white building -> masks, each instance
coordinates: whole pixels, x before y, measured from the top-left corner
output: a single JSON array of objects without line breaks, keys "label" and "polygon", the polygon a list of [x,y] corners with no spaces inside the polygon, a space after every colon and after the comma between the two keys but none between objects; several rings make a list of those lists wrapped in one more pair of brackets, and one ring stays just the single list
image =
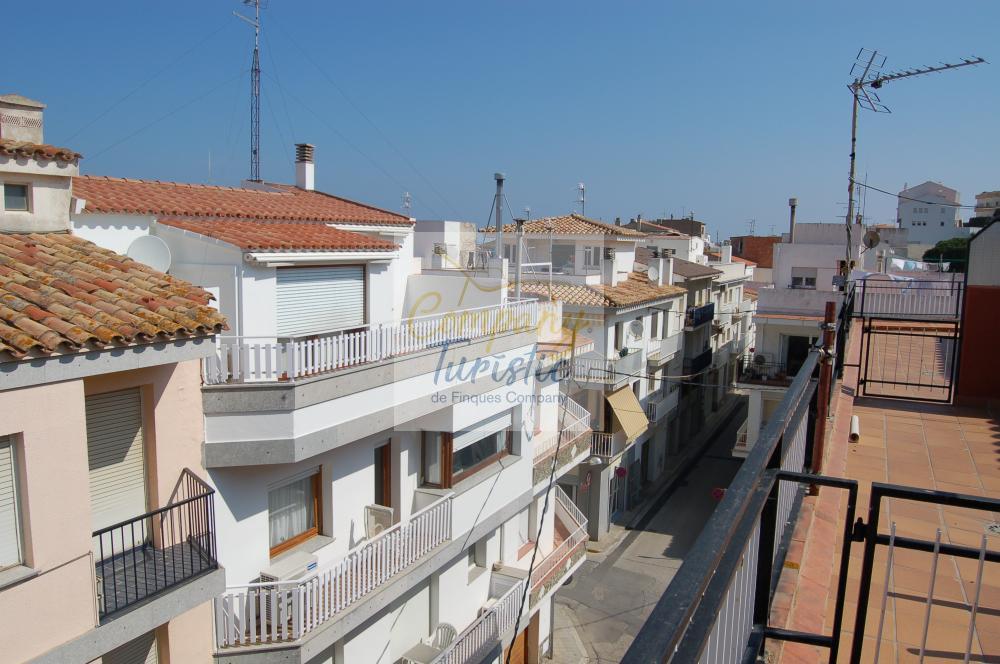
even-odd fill
[{"label": "white building", "polygon": [[[523,261],[534,265],[522,284],[522,293],[562,304],[564,326],[576,332],[579,347],[573,366],[572,378],[564,388],[570,399],[586,408],[594,429],[589,459],[560,481],[588,519],[591,539],[599,539],[607,533],[609,526],[642,500],[644,487],[664,477],[679,443],[675,424],[680,386],[664,377],[681,372],[685,290],[673,284],[672,260],[658,257],[637,263],[636,250],[646,239],[643,233],[573,215],[532,220],[523,225]],[[513,224],[504,228],[504,255],[515,256],[516,228]]]},{"label": "white building", "polygon": [[909,257],[919,260],[925,251],[940,241],[969,234],[962,227],[959,211],[960,197],[958,191],[936,182],[929,181],[903,190],[899,194],[897,209],[897,221],[900,227],[908,231]]},{"label": "white building", "polygon": [[[231,326],[203,371],[204,459],[216,496],[215,524],[228,588],[215,602],[217,661],[341,663],[466,662],[499,657],[502,643],[533,661],[550,646],[550,596],[583,560],[587,521],[558,488],[548,491],[548,473],[555,458],[558,476],[588,454],[589,414],[560,397],[557,363],[565,355],[559,305],[509,299],[501,281],[504,265],[495,261],[483,271],[462,271],[444,263],[426,268],[414,247],[448,246],[452,224],[423,232],[407,217],[312,190],[312,149],[298,146],[296,186],[256,182],[233,188],[89,177],[76,180],[75,230],[95,242],[127,251],[142,235],[158,238],[170,260],[169,273],[185,277],[214,293]],[[535,546],[539,553],[530,579],[527,571]],[[528,600],[518,620],[522,595]]]}]

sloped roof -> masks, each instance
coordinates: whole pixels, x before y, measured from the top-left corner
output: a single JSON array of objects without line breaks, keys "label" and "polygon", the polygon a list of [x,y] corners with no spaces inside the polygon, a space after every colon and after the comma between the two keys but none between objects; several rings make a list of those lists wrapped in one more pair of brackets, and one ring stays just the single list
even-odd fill
[{"label": "sloped roof", "polygon": [[31,99],[19,94],[11,93],[0,95],[0,102],[23,106],[36,108],[43,109],[47,106],[42,102]]},{"label": "sloped roof", "polygon": [[[588,235],[623,236],[639,238],[646,235],[631,229],[604,223],[575,214],[547,217],[532,220],[525,223],[523,227],[525,234]],[[516,232],[516,224],[505,224],[503,232]],[[483,228],[482,232],[495,232],[495,228]]]},{"label": "sloped roof", "polygon": [[673,262],[673,273],[686,279],[707,277],[722,274],[721,270],[713,268],[697,263],[674,257]]},{"label": "sloped roof", "polygon": [[183,219],[166,218],[158,219],[158,223],[195,233],[231,244],[245,251],[394,251],[399,247],[391,242],[336,228],[320,222],[272,222],[257,220],[213,219]]},{"label": "sloped roof", "polygon": [[603,284],[592,285],[558,282],[549,283],[544,281],[528,281],[522,283],[522,293],[548,297],[552,300],[582,306],[617,308],[639,305],[646,302],[652,302],[669,298],[683,296],[687,290],[678,286],[658,286],[649,280],[645,274],[637,272],[631,272],[627,279],[612,287]]},{"label": "sloped roof", "polygon": [[87,201],[84,213],[118,213],[145,214],[178,218],[215,218],[264,219],[284,221],[313,221],[383,225],[413,225],[409,218],[399,214],[317,191],[311,191],[284,184],[265,184],[266,189],[256,189],[117,178],[98,176],[80,176],[73,179],[74,195]]},{"label": "sloped roof", "polygon": [[689,239],[691,236],[685,233],[661,224],[644,220],[635,221],[635,226],[639,229],[645,229],[653,232],[658,236],[672,236],[681,239]]},{"label": "sloped roof", "polygon": [[44,144],[0,138],[0,155],[15,158],[28,158],[42,160],[55,160],[74,163],[78,161],[83,155],[70,149]]},{"label": "sloped roof", "polygon": [[[731,259],[735,262],[739,262],[747,265],[756,266],[756,263],[750,260],[737,256],[734,254]],[[705,251],[704,254],[709,257],[716,261],[721,261],[721,253],[712,251]]]},{"label": "sloped roof", "polygon": [[227,328],[225,317],[207,305],[212,297],[207,291],[75,236],[63,233],[0,234],[0,350],[17,358],[123,346],[128,344],[212,334]]}]

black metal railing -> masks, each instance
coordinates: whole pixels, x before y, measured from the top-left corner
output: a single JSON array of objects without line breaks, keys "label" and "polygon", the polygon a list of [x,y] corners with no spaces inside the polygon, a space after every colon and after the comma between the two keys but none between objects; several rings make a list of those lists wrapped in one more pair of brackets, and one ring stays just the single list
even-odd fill
[{"label": "black metal railing", "polygon": [[788,371],[788,365],[782,362],[767,361],[762,355],[743,355],[740,360],[738,378],[738,382],[742,383],[781,386],[787,386],[791,384],[795,374]]},{"label": "black metal railing", "polygon": [[707,368],[712,363],[713,351],[709,348],[693,358],[685,358],[683,362],[683,370],[685,374],[695,374]]},{"label": "black metal railing", "polygon": [[685,317],[685,327],[698,327],[713,320],[715,312],[715,303],[713,302],[700,306],[693,306],[688,308]]},{"label": "black metal railing", "polygon": [[[637,635],[623,661],[650,662],[698,662],[707,648],[712,648],[713,661],[726,662],[752,661],[758,656],[743,660],[760,643],[754,644],[755,633],[763,636],[770,604],[794,524],[803,482],[813,482],[812,476],[801,474],[809,454],[808,436],[811,404],[816,394],[816,382],[811,377],[820,357],[818,351],[811,352],[785,393],[782,400],[664,594]],[[833,479],[849,488],[852,482]]]},{"label": "black metal railing", "polygon": [[103,621],[126,609],[193,578],[218,567],[213,508],[214,490],[186,468],[180,477],[170,502],[166,506],[93,532],[93,541],[99,617]]}]

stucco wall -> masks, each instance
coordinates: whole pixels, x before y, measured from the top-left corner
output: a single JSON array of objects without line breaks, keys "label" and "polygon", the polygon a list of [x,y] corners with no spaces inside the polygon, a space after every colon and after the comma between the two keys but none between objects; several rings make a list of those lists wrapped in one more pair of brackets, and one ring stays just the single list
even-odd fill
[{"label": "stucco wall", "polygon": [[[64,231],[69,229],[69,216],[71,193],[71,180],[69,176],[75,174],[76,166],[67,166],[56,161],[42,162],[31,160],[15,160],[5,157],[0,157],[0,183],[29,184],[29,211],[7,211],[0,205],[0,230],[8,232],[31,232]],[[41,175],[49,172],[53,175]]]}]

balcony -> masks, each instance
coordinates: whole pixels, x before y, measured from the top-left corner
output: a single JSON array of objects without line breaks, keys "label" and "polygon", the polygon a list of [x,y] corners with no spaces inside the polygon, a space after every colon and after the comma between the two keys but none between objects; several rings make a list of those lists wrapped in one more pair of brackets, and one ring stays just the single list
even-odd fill
[{"label": "balcony", "polygon": [[587,518],[569,498],[562,489],[557,486],[553,492],[555,498],[554,507],[553,549],[536,564],[531,576],[531,599],[532,605],[552,590],[560,586],[577,562],[581,561],[585,553],[586,545],[589,538],[587,532]]},{"label": "balcony", "polygon": [[744,355],[741,359],[737,379],[737,383],[775,387],[789,387],[795,375],[789,373],[786,363],[768,361],[761,355],[754,356]]},{"label": "balcony", "polygon": [[214,490],[185,468],[178,484],[177,494],[167,506],[93,532],[96,583],[99,621],[103,623],[122,612],[217,568],[213,502]]},{"label": "balcony", "polygon": [[680,351],[682,335],[677,333],[662,339],[649,339],[647,349],[647,359],[649,364],[658,366],[667,362]]},{"label": "balcony", "polygon": [[626,348],[626,354],[611,359],[599,358],[576,358],[573,367],[573,379],[585,383],[618,386],[624,383],[633,377],[640,376],[644,368],[642,364],[642,352],[638,349]]},{"label": "balcony", "polygon": [[692,331],[713,320],[715,313],[715,303],[713,302],[700,306],[688,307],[685,318],[685,331]]},{"label": "balcony", "polygon": [[591,433],[591,454],[602,458],[606,460],[609,460],[621,454],[627,449],[626,438],[624,432],[598,432],[596,431]]},{"label": "balcony", "polygon": [[352,549],[342,560],[319,567],[303,580],[254,583],[227,588],[226,592],[215,600],[217,646],[221,649],[245,646],[294,642],[326,623],[335,620],[346,610],[401,576],[419,560],[452,537],[452,494],[448,494],[416,512],[406,521],[398,523]]},{"label": "balcony", "polygon": [[713,353],[710,347],[693,358],[685,358],[683,364],[683,371],[685,375],[697,374],[711,365]]},{"label": "balcony", "polygon": [[273,337],[218,337],[216,353],[203,362],[203,380],[208,385],[294,381],[330,373],[345,368],[382,361],[450,344],[489,337],[499,334],[536,329],[539,319],[540,304],[534,300],[520,300],[490,306],[406,319],[396,323],[383,323],[313,335],[280,339]]},{"label": "balcony", "polygon": [[651,423],[656,423],[665,418],[668,413],[677,407],[679,398],[679,390],[674,390],[668,392],[665,397],[661,391],[657,393],[658,400],[654,401],[649,401],[646,405],[646,414]]},{"label": "balcony", "polygon": [[534,465],[533,480],[535,484],[547,478],[551,470],[551,457],[558,449],[557,470],[570,463],[588,449],[591,415],[585,408],[567,396],[563,396],[563,406],[560,410],[558,424],[559,431],[546,432],[533,440],[533,453]]},{"label": "balcony", "polygon": [[[469,664],[481,662],[491,651],[497,647],[502,637],[509,631],[516,627],[519,619],[518,615],[526,581],[522,579],[512,585],[497,598],[491,600],[490,606],[465,630],[461,633],[445,648],[431,660],[429,664]],[[415,661],[405,657],[403,661]]]},{"label": "balcony", "polygon": [[735,457],[745,458],[749,453],[748,440],[748,421],[744,421],[737,433],[736,442],[733,449],[732,454]]}]

